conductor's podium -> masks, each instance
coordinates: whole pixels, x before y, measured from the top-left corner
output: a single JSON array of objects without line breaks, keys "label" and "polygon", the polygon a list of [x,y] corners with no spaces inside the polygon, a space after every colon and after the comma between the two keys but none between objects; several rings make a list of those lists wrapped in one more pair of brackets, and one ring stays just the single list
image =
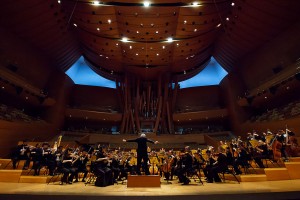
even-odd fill
[{"label": "conductor's podium", "polygon": [[127,187],[160,187],[160,176],[158,175],[128,175],[127,182]]}]

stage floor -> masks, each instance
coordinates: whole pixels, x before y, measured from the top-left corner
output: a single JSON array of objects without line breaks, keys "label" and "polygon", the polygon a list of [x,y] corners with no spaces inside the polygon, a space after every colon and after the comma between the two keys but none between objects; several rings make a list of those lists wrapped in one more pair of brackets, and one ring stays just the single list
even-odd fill
[{"label": "stage floor", "polygon": [[0,183],[0,199],[6,200],[13,199],[28,199],[32,200],[39,199],[45,200],[48,199],[57,200],[61,199],[66,200],[70,199],[74,200],[81,199],[89,200],[94,199],[100,200],[101,199],[132,199],[154,199],[171,199],[171,200],[187,198],[190,200],[205,197],[205,199],[229,199],[249,199],[253,200],[262,199],[300,199],[300,180],[288,180],[284,181],[247,182],[241,182],[239,185],[237,182],[213,183],[204,183],[204,185],[193,182],[189,185],[182,185],[175,181],[171,184],[167,184],[163,180],[160,188],[127,188],[126,184],[121,184],[105,187],[96,187],[91,184],[86,185],[81,182],[75,183],[71,185],[60,185],[57,183],[44,184],[30,183]]}]

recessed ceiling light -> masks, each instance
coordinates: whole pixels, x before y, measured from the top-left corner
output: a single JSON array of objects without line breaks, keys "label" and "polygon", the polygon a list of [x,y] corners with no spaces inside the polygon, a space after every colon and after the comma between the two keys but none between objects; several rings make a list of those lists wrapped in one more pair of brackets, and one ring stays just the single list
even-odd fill
[{"label": "recessed ceiling light", "polygon": [[128,47],[131,49],[132,49],[132,46]]},{"label": "recessed ceiling light", "polygon": [[4,85],[3,87],[2,85],[2,89],[5,89]]},{"label": "recessed ceiling light", "polygon": [[184,24],[188,23],[186,22],[188,21],[184,20]]},{"label": "recessed ceiling light", "polygon": [[197,32],[197,29],[194,29],[194,32]]},{"label": "recessed ceiling light", "polygon": [[140,54],[136,53],[136,57],[137,56]]},{"label": "recessed ceiling light", "polygon": [[155,54],[158,56],[159,56],[159,53]]},{"label": "recessed ceiling light", "polygon": [[25,99],[28,100],[28,97],[26,95]]},{"label": "recessed ceiling light", "polygon": [[232,1],[231,6],[234,6],[236,4],[233,2]]},{"label": "recessed ceiling light", "polygon": [[168,37],[170,38],[167,38],[167,42],[173,42],[173,38],[172,37]]},{"label": "recessed ceiling light", "polygon": [[219,27],[221,26],[221,23],[220,23],[216,26]]},{"label": "recessed ceiling light", "polygon": [[100,5],[100,1],[93,1],[92,4],[97,6]]},{"label": "recessed ceiling light", "polygon": [[123,42],[128,42],[128,38],[124,37],[120,40]]},{"label": "recessed ceiling light", "polygon": [[165,46],[162,46],[162,49],[165,49]]},{"label": "recessed ceiling light", "polygon": [[158,31],[154,32],[157,34],[158,34]]},{"label": "recessed ceiling light", "polygon": [[76,27],[77,27],[77,24],[76,23],[72,24]]},{"label": "recessed ceiling light", "polygon": [[142,4],[144,4],[144,7],[149,7],[150,6],[150,2],[148,1],[146,1]]},{"label": "recessed ceiling light", "polygon": [[97,31],[100,31],[100,28],[97,28]]},{"label": "recessed ceiling light", "polygon": [[101,54],[98,56],[102,57],[104,55]]},{"label": "recessed ceiling light", "polygon": [[197,2],[193,2],[192,5],[194,6],[198,6],[201,5]]},{"label": "recessed ceiling light", "polygon": [[229,18],[227,16],[226,20],[229,21]]},{"label": "recessed ceiling light", "polygon": [[185,69],[183,73],[186,74],[186,73]]},{"label": "recessed ceiling light", "polygon": [[175,44],[178,46],[179,46],[179,43]]},{"label": "recessed ceiling light", "polygon": [[120,44],[116,43],[116,47],[117,46]]},{"label": "recessed ceiling light", "polygon": [[58,0],[59,5],[61,2],[62,1]]},{"label": "recessed ceiling light", "polygon": [[106,57],[106,59],[109,59],[109,57]]},{"label": "recessed ceiling light", "polygon": [[111,19],[108,19],[108,23],[110,24],[111,23]]},{"label": "recessed ceiling light", "polygon": [[137,34],[139,34],[139,31],[136,31]]}]

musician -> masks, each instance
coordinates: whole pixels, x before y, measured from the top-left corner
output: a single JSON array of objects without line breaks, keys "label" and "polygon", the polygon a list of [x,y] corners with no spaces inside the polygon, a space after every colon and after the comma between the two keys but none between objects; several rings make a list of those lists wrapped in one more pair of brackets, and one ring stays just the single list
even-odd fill
[{"label": "musician", "polygon": [[76,154],[72,153],[72,149],[68,148],[69,149],[66,149],[63,155],[62,160],[62,168],[63,176],[60,184],[63,184],[64,182],[70,184],[72,184],[74,176],[75,176],[76,169],[73,166],[74,161],[76,161],[78,155],[74,155]]},{"label": "musician", "polygon": [[31,156],[33,163],[32,169],[34,169],[34,176],[35,176],[39,175],[42,164],[43,156],[43,151],[40,144],[38,142],[35,147],[31,152]]},{"label": "musician", "polygon": [[216,162],[213,163],[212,167],[208,169],[207,174],[207,181],[208,183],[212,183],[214,179],[215,182],[221,182],[221,180],[218,174],[219,173],[224,171],[228,169],[227,159],[226,155],[221,152],[217,154],[217,158]]},{"label": "musician", "polygon": [[[192,172],[193,168],[193,158],[190,152],[190,150],[189,146],[186,146],[184,151],[182,155],[181,156],[178,168],[177,169],[177,175],[180,183],[182,183],[182,185],[188,185],[190,183],[190,179],[187,177],[187,173]],[[181,167],[180,165],[181,163]]]},{"label": "musician", "polygon": [[284,161],[287,162],[289,160],[288,157],[286,150],[288,139],[287,140],[288,136],[288,133],[284,132],[286,131],[280,130],[279,130],[277,134],[277,141],[278,141],[282,144],[281,147],[280,152],[281,150],[281,156],[284,157]]},{"label": "musician", "polygon": [[52,176],[54,175],[54,170],[56,166],[55,158],[54,153],[52,148],[51,150],[49,143],[46,142],[42,144],[42,158],[41,165],[43,166],[47,166],[47,167],[49,170],[49,175]]},{"label": "musician", "polygon": [[96,163],[96,167],[95,168],[94,173],[97,177],[95,184],[97,186],[104,187],[109,185],[113,185],[113,175],[112,170],[108,168],[109,159],[106,153],[102,147],[98,147],[97,159],[95,163]]},{"label": "musician", "polygon": [[141,175],[140,169],[141,167],[141,162],[143,159],[143,168],[146,175],[150,175],[149,169],[147,165],[149,159],[148,158],[147,146],[147,142],[154,143],[152,144],[157,144],[158,142],[159,141],[155,141],[155,142],[146,138],[146,134],[142,133],[139,138],[134,139],[130,140],[127,140],[123,139],[123,142],[135,142],[138,144],[137,153],[137,174],[140,175]]},{"label": "musician", "polygon": [[24,167],[23,165],[23,170],[27,170],[29,166],[30,162],[30,148],[28,144],[27,145],[27,140],[23,140],[22,143],[12,150],[11,157],[11,158],[13,165],[13,169],[16,169],[17,167],[17,163],[21,160],[25,160]]},{"label": "musician", "polygon": [[78,159],[74,162],[73,166],[75,169],[75,182],[78,182],[78,175],[80,172],[84,173],[82,180],[82,182],[85,182],[86,176],[87,178],[88,171],[86,166],[89,159],[88,152],[85,150],[80,153],[79,159]]}]

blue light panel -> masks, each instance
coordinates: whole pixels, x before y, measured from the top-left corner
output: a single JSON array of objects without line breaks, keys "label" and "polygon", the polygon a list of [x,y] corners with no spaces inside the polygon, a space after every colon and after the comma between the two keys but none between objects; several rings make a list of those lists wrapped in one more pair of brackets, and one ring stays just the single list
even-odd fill
[{"label": "blue light panel", "polygon": [[110,88],[116,88],[115,82],[107,79],[99,75],[92,70],[85,62],[83,57],[81,56],[73,66],[67,70],[66,74],[73,80],[75,84],[84,85],[94,86],[98,86]]},{"label": "blue light panel", "polygon": [[195,76],[187,80],[180,82],[179,81],[180,87],[181,88],[185,88],[202,86],[219,85],[219,84],[226,75],[228,74],[219,64],[212,56],[209,64],[199,73]]}]

